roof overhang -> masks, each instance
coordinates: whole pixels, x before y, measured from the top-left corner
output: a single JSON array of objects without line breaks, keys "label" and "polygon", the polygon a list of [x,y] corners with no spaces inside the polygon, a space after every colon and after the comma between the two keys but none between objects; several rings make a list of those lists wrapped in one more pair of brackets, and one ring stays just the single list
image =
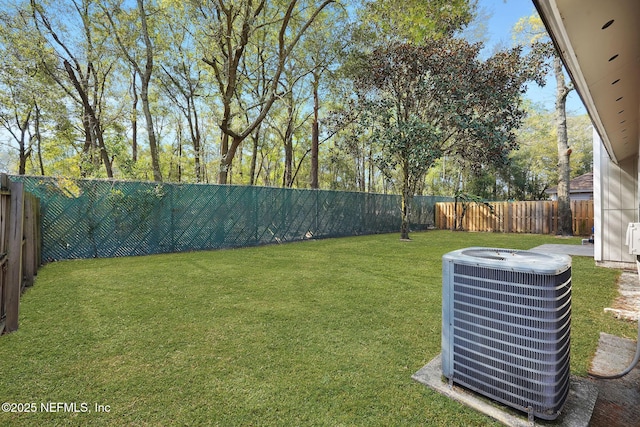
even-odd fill
[{"label": "roof overhang", "polygon": [[595,126],[612,161],[616,163],[632,156],[637,156],[639,145],[638,123],[640,119],[640,0],[617,0],[613,1],[591,0],[532,0],[536,7]]}]

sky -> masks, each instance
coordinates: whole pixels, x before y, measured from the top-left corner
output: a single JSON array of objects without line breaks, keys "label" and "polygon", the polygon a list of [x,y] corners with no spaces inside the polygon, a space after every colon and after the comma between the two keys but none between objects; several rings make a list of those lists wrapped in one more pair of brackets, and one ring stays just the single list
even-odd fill
[{"label": "sky", "polygon": [[[536,12],[535,8],[531,0],[479,0],[478,4],[486,21],[486,48],[491,49],[495,46],[508,47],[512,46],[512,28],[521,17],[529,16]],[[540,103],[548,110],[554,110],[555,90],[555,79],[550,75],[547,84],[541,88],[534,83],[530,84],[527,97],[536,103]],[[567,101],[567,114],[571,116],[586,114],[586,110],[578,94],[574,90],[569,95]]]}]

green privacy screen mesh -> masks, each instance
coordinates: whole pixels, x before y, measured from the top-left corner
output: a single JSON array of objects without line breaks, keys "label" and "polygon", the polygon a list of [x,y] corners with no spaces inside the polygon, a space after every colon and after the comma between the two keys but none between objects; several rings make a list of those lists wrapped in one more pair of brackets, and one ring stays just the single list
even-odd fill
[{"label": "green privacy screen mesh", "polygon": [[[12,176],[12,180],[25,182],[25,190],[40,198],[42,217],[42,262],[64,259],[127,256],[248,246],[332,237],[392,232],[400,229],[399,196],[363,193],[243,186],[183,184],[96,180],[74,180],[57,178]],[[434,225],[434,207],[436,202],[448,200],[440,197],[420,196],[414,198],[412,210],[412,230],[424,229]]]}]

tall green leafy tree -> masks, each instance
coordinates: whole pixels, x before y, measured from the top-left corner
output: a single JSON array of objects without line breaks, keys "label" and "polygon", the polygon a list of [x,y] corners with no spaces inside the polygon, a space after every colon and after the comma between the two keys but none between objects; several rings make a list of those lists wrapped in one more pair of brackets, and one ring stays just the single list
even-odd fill
[{"label": "tall green leafy tree", "polygon": [[426,39],[423,45],[397,44],[376,50],[362,62],[362,72],[357,80],[358,101],[355,106],[377,124],[373,137],[382,147],[378,165],[389,177],[393,177],[402,197],[401,239],[408,239],[410,227],[410,204],[417,187],[435,161],[445,155],[460,155],[472,168],[484,164],[499,164],[507,161],[508,153],[516,146],[513,130],[519,126],[524,114],[520,106],[520,97],[527,81],[539,77],[536,62],[522,57],[519,49],[500,52],[483,62],[479,57],[481,45],[473,45],[463,40],[454,38]]},{"label": "tall green leafy tree", "polygon": [[[323,9],[301,37],[299,48],[293,51],[290,59],[285,66],[282,76],[281,85],[283,94],[282,101],[277,105],[280,118],[284,119],[282,124],[273,126],[274,132],[280,136],[284,143],[284,169],[283,186],[293,186],[301,170],[305,169],[307,157],[310,153],[309,182],[310,188],[319,188],[319,179],[320,119],[320,110],[328,95],[326,87],[331,81],[332,74],[347,43],[346,39],[348,16],[341,7]],[[307,138],[311,129],[311,139]]]},{"label": "tall green leafy tree", "polygon": [[[549,198],[545,190],[557,185],[557,139],[554,118],[555,114],[553,110],[547,110],[541,106],[525,102],[524,107],[526,115],[520,127],[515,131],[518,148],[510,153],[508,164],[497,167],[489,165],[474,169],[463,163],[462,159],[447,157],[440,159],[427,175],[427,194],[450,196],[459,190],[464,193],[477,195],[486,200],[544,200]],[[567,117],[570,145],[573,149],[571,160],[571,179],[592,170],[592,155],[591,126],[588,116]]]},{"label": "tall green leafy tree", "polygon": [[[540,106],[528,106],[527,111],[527,116],[517,134],[519,146],[518,150],[512,153],[513,167],[503,171],[512,174],[510,184],[515,192],[511,197],[526,200],[535,200],[548,198],[544,190],[558,184],[559,177],[557,171],[557,128],[555,124],[556,111],[544,109]],[[571,179],[583,174],[592,171],[592,156],[591,125],[588,116],[567,117],[568,140],[573,152],[570,159]]]},{"label": "tall green leafy tree", "polygon": [[130,10],[125,9],[123,4],[118,3],[100,5],[108,21],[121,54],[134,70],[140,81],[140,97],[146,124],[146,131],[149,145],[153,177],[155,181],[162,181],[162,174],[160,166],[160,155],[159,144],[157,140],[149,93],[153,74],[155,68],[154,63],[157,52],[152,37],[153,37],[150,20],[150,16],[159,14],[157,8],[152,2],[144,0],[136,0],[136,7]]},{"label": "tall green leafy tree", "polygon": [[53,65],[46,61],[41,64],[49,75],[76,105],[84,134],[84,142],[81,159],[81,175],[86,176],[92,173],[102,164],[108,177],[113,177],[113,159],[109,153],[109,148],[105,141],[105,116],[108,81],[113,70],[115,60],[106,47],[107,34],[102,31],[96,23],[103,19],[98,2],[90,0],[72,0],[55,4],[51,4],[35,0],[30,0],[30,10],[34,24],[44,44],[54,52],[57,58],[57,63]]},{"label": "tall green leafy tree", "polygon": [[163,27],[164,40],[168,47],[164,51],[159,66],[162,71],[159,76],[163,92],[174,107],[184,119],[185,124],[180,126],[188,136],[193,150],[193,174],[195,182],[203,182],[205,178],[204,147],[205,140],[203,118],[206,107],[202,99],[207,93],[202,60],[196,56],[193,33],[193,24],[189,22],[184,13],[184,5],[180,4],[167,5],[165,21]]},{"label": "tall green leafy tree", "polygon": [[555,105],[555,123],[557,135],[557,143],[558,203],[558,234],[567,235],[573,235],[573,225],[570,198],[570,182],[571,176],[570,157],[572,153],[568,138],[566,105],[567,97],[574,88],[572,82],[567,82],[561,59],[549,40],[548,35],[540,17],[536,14],[521,19],[515,24],[514,31],[521,38],[527,39],[533,46],[546,55],[551,64],[556,84]]},{"label": "tall green leafy tree", "polygon": [[[44,88],[45,79],[40,66],[41,58],[46,58],[48,51],[40,49],[43,45],[33,44],[34,34],[28,14],[23,10],[7,8],[0,12],[0,45],[2,54],[0,58],[0,125],[17,146],[18,156],[18,174],[25,174],[28,161],[33,151],[33,143],[37,135],[37,126],[41,116],[37,93],[45,93]],[[24,36],[31,33],[31,37]]]},{"label": "tall green leafy tree", "polygon": [[[344,114],[344,110],[355,110],[348,105],[355,91],[352,83],[361,71],[363,63],[367,63],[366,57],[377,47],[387,47],[395,43],[422,43],[427,37],[432,39],[448,38],[471,22],[477,11],[476,2],[464,0],[446,1],[434,1],[360,0],[355,10],[349,9],[356,18],[342,37],[347,43],[340,55],[339,68],[332,75],[331,95],[336,102],[332,104],[331,110],[342,113],[341,125],[336,128],[338,132],[332,142],[331,169],[347,167],[355,168],[354,171],[345,172],[345,176],[355,176],[353,186],[344,182],[345,188],[373,191],[387,191],[389,182],[380,178],[380,170],[374,159],[379,156],[379,147],[374,144],[367,144],[368,135],[373,129],[362,124],[367,120],[363,114],[359,115],[360,125],[357,131],[347,125],[342,131],[340,127],[355,119],[357,115],[351,114]],[[341,152],[350,160],[336,161]]]},{"label": "tall green leafy tree", "polygon": [[303,158],[310,153],[310,187],[315,189],[319,188],[319,172],[321,107],[329,102],[330,92],[327,87],[335,85],[336,71],[344,55],[349,44],[350,28],[353,23],[348,14],[343,8],[324,9],[305,35],[302,44],[303,54],[311,69],[310,80],[313,108],[311,127],[311,139],[310,148],[303,154]]},{"label": "tall green leafy tree", "polygon": [[[240,145],[264,120],[272,106],[283,95],[280,91],[280,81],[285,65],[303,35],[321,11],[336,0],[324,0],[319,2],[291,0],[283,3],[252,0],[244,0],[237,2],[227,2],[219,1],[198,1],[193,3],[194,18],[205,25],[200,43],[203,54],[203,61],[211,67],[221,99],[221,110],[219,125],[221,130],[219,183],[223,184],[227,183],[229,169]],[[263,58],[255,58],[256,67],[265,65],[269,72],[268,94],[263,102],[258,105],[251,105],[251,113],[249,123],[245,124],[234,119],[243,113],[237,101],[250,95],[251,75],[243,75],[241,66],[244,56],[249,53],[248,47],[253,43],[259,41],[255,36],[266,28],[270,28],[275,37],[273,45]],[[298,21],[300,25],[292,25]],[[260,63],[268,60],[268,64]]]}]

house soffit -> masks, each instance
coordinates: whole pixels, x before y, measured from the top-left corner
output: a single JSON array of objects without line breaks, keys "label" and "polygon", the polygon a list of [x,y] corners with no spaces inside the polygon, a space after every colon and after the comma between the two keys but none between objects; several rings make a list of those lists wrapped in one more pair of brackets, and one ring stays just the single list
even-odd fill
[{"label": "house soffit", "polygon": [[637,156],[639,143],[638,124],[640,116],[640,0],[603,1],[599,0],[533,0],[586,107],[611,159],[616,163],[632,156]]}]

